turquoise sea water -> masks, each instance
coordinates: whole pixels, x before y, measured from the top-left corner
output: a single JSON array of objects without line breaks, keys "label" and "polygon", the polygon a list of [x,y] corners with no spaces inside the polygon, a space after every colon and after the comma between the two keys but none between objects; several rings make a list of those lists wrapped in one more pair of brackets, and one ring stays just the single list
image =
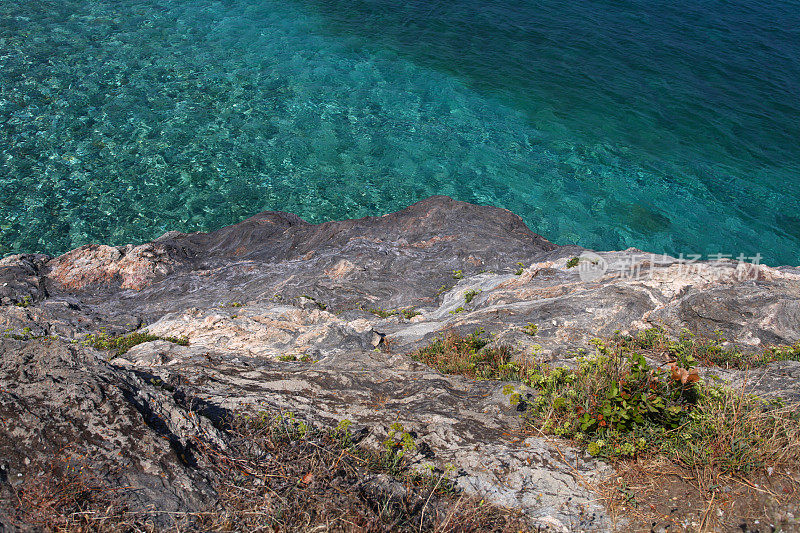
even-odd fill
[{"label": "turquoise sea water", "polygon": [[384,0],[50,0],[4,0],[0,5],[0,255],[21,251],[59,253],[86,242],[143,242],[169,230],[210,230],[268,209],[291,211],[312,222],[387,213],[435,193],[507,208],[522,216],[532,229],[559,244],[574,243],[597,249],[637,248],[675,254],[762,254],[768,264],[800,264],[800,2],[737,0],[603,0],[588,2],[514,0],[414,1]]}]

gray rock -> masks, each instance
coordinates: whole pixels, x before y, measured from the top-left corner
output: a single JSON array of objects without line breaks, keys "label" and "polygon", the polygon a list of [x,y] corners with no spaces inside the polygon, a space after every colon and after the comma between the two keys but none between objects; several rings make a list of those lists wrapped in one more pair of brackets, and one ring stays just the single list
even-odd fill
[{"label": "gray rock", "polygon": [[[23,341],[3,339],[0,343],[0,453],[7,483],[13,486],[35,479],[44,473],[63,467],[66,462],[89,466],[111,486],[123,489],[129,509],[136,511],[158,510],[151,518],[158,524],[170,523],[169,512],[199,510],[213,502],[214,493],[200,475],[192,454],[192,437],[201,436],[215,442],[223,442],[208,419],[178,404],[169,392],[147,383],[135,372],[116,369],[103,362],[95,350],[50,339]],[[12,498],[10,487],[2,487],[1,499]],[[0,517],[4,510],[0,505]]]},{"label": "gray rock", "polygon": [[[521,508],[551,530],[606,530],[611,522],[587,486],[607,476],[608,468],[565,443],[519,434],[519,419],[501,392],[502,384],[444,376],[404,355],[450,329],[467,333],[483,327],[498,342],[516,346],[520,357],[538,357],[568,366],[593,337],[659,326],[675,336],[684,328],[703,335],[719,331],[744,350],[800,341],[800,270],[792,267],[752,267],[735,261],[686,263],[634,250],[592,253],[575,246],[560,247],[533,233],[512,212],[434,197],[387,216],[312,225],[291,214],[267,212],[209,234],[169,232],[154,242],[138,246],[86,246],[59,257],[20,255],[0,260],[0,324],[13,336],[52,335],[61,339],[0,342],[0,415],[5,424],[0,432],[0,456],[8,457],[8,480],[44,469],[69,443],[103,467],[118,463],[118,485],[138,487],[129,495],[134,509],[151,505],[162,511],[199,509],[214,502],[205,467],[186,457],[192,437],[225,446],[225,437],[211,422],[229,412],[290,411],[312,422],[330,424],[346,418],[368,431],[367,442],[378,446],[394,421],[418,436],[417,467],[452,465],[457,485],[496,503]],[[188,337],[189,347],[163,341],[143,343],[107,364],[94,350],[65,342],[102,329],[112,333],[143,328],[158,336]],[[732,383],[746,382],[757,393],[800,399],[797,363],[776,363],[752,373],[713,370]],[[407,319],[398,313],[383,319],[367,310],[414,307],[421,314]],[[539,326],[534,337],[522,331],[529,323]],[[467,290],[477,293],[467,302]]]},{"label": "gray rock", "polygon": [[47,294],[42,285],[42,278],[41,273],[42,267],[52,258],[41,254],[20,254],[8,256],[0,260],[0,305],[25,304],[36,302],[46,297]]}]

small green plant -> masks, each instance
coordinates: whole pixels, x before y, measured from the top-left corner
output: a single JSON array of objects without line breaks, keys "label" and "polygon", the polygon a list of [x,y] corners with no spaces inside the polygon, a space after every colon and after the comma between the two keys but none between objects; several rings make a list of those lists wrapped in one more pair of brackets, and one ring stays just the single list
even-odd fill
[{"label": "small green plant", "polygon": [[413,308],[405,309],[398,309],[386,310],[382,308],[376,308],[368,309],[367,311],[385,319],[390,317],[399,315],[406,319],[409,319],[422,313],[418,311]]},{"label": "small green plant", "polygon": [[482,292],[481,290],[476,290],[472,289],[474,290],[469,290],[464,293],[464,297],[465,301],[466,304],[470,304],[475,297],[476,296]]},{"label": "small green plant", "polygon": [[243,303],[234,301],[229,303],[229,307],[238,308],[239,308],[243,307]]},{"label": "small green plant", "polygon": [[31,299],[29,295],[27,295],[23,297],[22,301],[18,302],[15,304],[17,307],[26,308],[30,306],[31,304]]},{"label": "small green plant", "polygon": [[398,314],[398,309],[390,310],[386,310],[382,308],[372,308],[367,311],[379,317],[384,319]]},{"label": "small green plant", "polygon": [[156,387],[160,388],[169,392],[175,392],[175,387],[169,383],[166,382],[158,378],[154,377],[149,380],[150,384]]},{"label": "small green plant", "polygon": [[38,339],[43,339],[52,338],[45,335],[33,335],[31,327],[22,327],[22,334],[13,333],[13,328],[8,328],[3,331],[3,337],[22,341],[28,341]]},{"label": "small green plant", "polygon": [[566,266],[568,269],[571,268],[578,266],[580,259],[580,258],[576,256],[577,257],[573,257],[567,261]]},{"label": "small green plant", "polygon": [[468,335],[464,336],[454,332],[449,332],[435,339],[428,345],[410,354],[410,358],[424,363],[446,374],[455,374],[474,379],[519,380],[525,376],[524,367],[513,361],[514,352],[511,347],[505,345],[497,346],[489,346],[491,340],[481,328]]},{"label": "small green plant", "polygon": [[412,307],[401,311],[402,316],[406,319],[408,320],[414,317],[422,314],[421,312],[417,310]]},{"label": "small green plant", "polygon": [[277,438],[285,438],[294,441],[301,441],[311,434],[312,428],[304,421],[296,418],[292,411],[272,417],[267,413],[262,413],[260,416],[265,427],[271,429],[273,436]]},{"label": "small green plant", "polygon": [[460,280],[464,278],[464,274],[463,274],[462,270],[454,270],[453,269],[452,274],[453,279]]},{"label": "small green plant", "polygon": [[437,291],[436,296],[438,296],[445,292],[446,292],[452,288],[445,284],[443,284]]},{"label": "small green plant", "polygon": [[157,340],[161,340],[184,346],[188,346],[189,342],[187,337],[163,337],[149,334],[146,330],[134,332],[126,335],[114,336],[108,334],[106,328],[101,328],[99,333],[95,334],[87,334],[81,343],[99,350],[106,350],[113,351],[116,356],[121,356],[133,347],[143,343]]},{"label": "small green plant", "polygon": [[393,423],[388,430],[388,438],[382,442],[385,452],[382,456],[384,467],[388,472],[396,475],[398,473],[404,458],[409,454],[414,452],[417,447],[413,437],[404,428],[401,423]]},{"label": "small green plant", "polygon": [[388,433],[388,438],[383,443],[384,448],[395,448],[399,447],[402,451],[408,453],[412,452],[417,448],[413,438],[410,433],[406,432],[402,424],[398,423],[393,423],[390,427]]},{"label": "small green plant", "polygon": [[342,419],[331,432],[331,435],[334,439],[338,447],[342,449],[349,449],[353,444],[353,436],[350,430],[352,423],[349,419]]},{"label": "small green plant", "polygon": [[523,273],[525,268],[524,263],[520,262],[516,262],[517,268],[515,272],[515,275],[519,276]]},{"label": "small green plant", "polygon": [[298,362],[296,361],[307,363],[311,363],[316,362],[310,354],[304,354],[298,357],[297,355],[293,354],[285,354],[277,357],[278,360],[284,362]]},{"label": "small green plant", "polygon": [[532,337],[537,335],[539,330],[539,328],[537,324],[532,323],[528,323],[527,325],[522,328],[521,328],[523,332],[524,333]]},{"label": "small green plant", "polygon": [[465,311],[464,307],[463,306],[459,306],[454,310],[450,311],[450,314],[457,314]]}]

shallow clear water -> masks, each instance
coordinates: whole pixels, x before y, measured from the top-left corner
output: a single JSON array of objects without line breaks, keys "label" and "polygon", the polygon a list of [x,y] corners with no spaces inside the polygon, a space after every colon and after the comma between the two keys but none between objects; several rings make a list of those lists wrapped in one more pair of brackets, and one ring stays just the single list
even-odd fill
[{"label": "shallow clear water", "polygon": [[268,209],[292,211],[312,222],[387,213],[433,194],[508,208],[522,216],[532,229],[559,244],[574,243],[597,249],[637,248],[675,254],[762,254],[769,264],[800,264],[800,2],[605,0],[591,3],[560,0],[411,1],[385,0],[161,0],[53,1],[3,0],[0,13],[0,255],[22,250],[59,253],[86,242],[142,242],[169,230],[210,230]]}]

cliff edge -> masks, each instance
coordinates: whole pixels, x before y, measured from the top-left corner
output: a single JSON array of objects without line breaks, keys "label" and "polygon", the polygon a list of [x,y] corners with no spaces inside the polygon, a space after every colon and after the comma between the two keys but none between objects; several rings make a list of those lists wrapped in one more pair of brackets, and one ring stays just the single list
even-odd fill
[{"label": "cliff edge", "polygon": [[[529,230],[518,216],[504,210],[434,197],[385,216],[312,225],[289,213],[267,212],[211,233],[168,233],[142,246],[87,245],[55,258],[42,255],[13,255],[0,261],[0,380],[0,530],[27,529],[33,519],[19,511],[19,487],[51,475],[57,462],[73,466],[88,459],[96,478],[123,500],[128,513],[146,513],[153,528],[174,527],[175,517],[213,510],[220,496],[213,463],[202,451],[235,449],[227,420],[236,416],[276,413],[322,427],[349,426],[362,444],[379,449],[397,435],[409,435],[404,460],[414,468],[446,473],[453,489],[502,507],[521,510],[532,528],[560,531],[603,531],[626,526],[599,499],[594,489],[615,473],[612,467],[571,444],[528,429],[503,392],[505,383],[443,374],[407,356],[444,335],[481,333],[492,346],[510,346],[514,361],[534,360],[573,369],[579,356],[591,350],[591,339],[658,328],[667,336],[718,337],[744,354],[800,341],[800,268],[744,264],[733,260],[694,262],[632,250],[597,253],[574,246],[558,246]],[[800,362],[786,360],[747,370],[706,366],[699,371],[706,380],[713,375],[760,397],[800,401]],[[144,342],[122,349],[113,339],[137,331]],[[392,492],[388,482],[375,490]]]}]

